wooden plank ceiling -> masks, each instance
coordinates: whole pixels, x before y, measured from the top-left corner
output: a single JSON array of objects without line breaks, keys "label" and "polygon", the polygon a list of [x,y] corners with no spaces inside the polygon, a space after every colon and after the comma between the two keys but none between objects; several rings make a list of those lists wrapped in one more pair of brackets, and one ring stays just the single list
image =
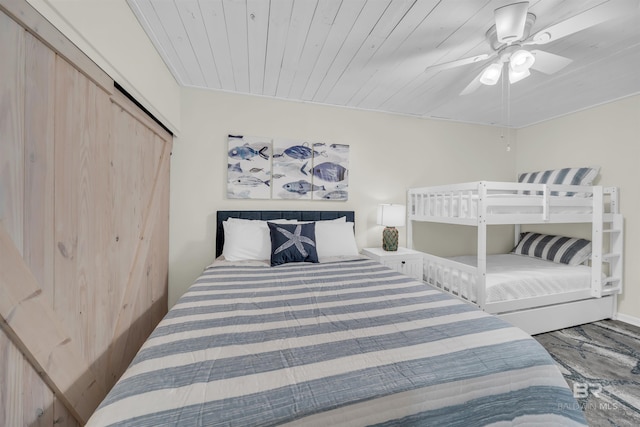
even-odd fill
[{"label": "wooden plank ceiling", "polygon": [[573,61],[562,70],[550,75],[535,71],[526,79],[510,85],[482,86],[471,94],[461,96],[460,92],[491,62],[476,63],[441,71],[424,71],[429,66],[494,51],[484,35],[494,23],[494,10],[511,2],[500,0],[162,0],[128,0],[129,5],[177,80],[183,86],[213,89],[287,99],[475,123],[521,127],[640,92],[640,9],[636,1],[623,0],[531,0],[528,9],[536,17],[531,34],[605,3],[628,8],[621,16],[536,48],[569,58]]}]

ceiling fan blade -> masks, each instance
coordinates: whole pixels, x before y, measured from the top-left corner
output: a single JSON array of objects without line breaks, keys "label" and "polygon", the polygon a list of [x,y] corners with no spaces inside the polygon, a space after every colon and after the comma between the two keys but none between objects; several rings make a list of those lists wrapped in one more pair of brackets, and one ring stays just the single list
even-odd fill
[{"label": "ceiling fan blade", "polygon": [[497,55],[494,54],[482,54],[476,56],[438,64],[432,66],[428,66],[425,70],[425,72],[436,72],[440,71],[470,64],[475,63],[486,60]]},{"label": "ceiling fan blade", "polygon": [[612,19],[623,16],[633,11],[638,5],[638,0],[617,0],[603,3],[590,9],[542,30],[533,35],[525,44],[545,44],[551,42]]},{"label": "ceiling fan blade", "polygon": [[572,62],[572,59],[544,51],[538,50],[532,50],[531,52],[535,57],[535,61],[531,68],[546,74],[552,74],[564,68]]},{"label": "ceiling fan blade", "polygon": [[494,13],[496,28],[497,40],[501,43],[509,44],[523,38],[524,31],[529,4],[529,2],[520,2],[511,4],[495,9]]},{"label": "ceiling fan blade", "polygon": [[472,93],[476,91],[483,84],[479,81],[484,72],[484,68],[460,93],[461,96],[467,95]]}]

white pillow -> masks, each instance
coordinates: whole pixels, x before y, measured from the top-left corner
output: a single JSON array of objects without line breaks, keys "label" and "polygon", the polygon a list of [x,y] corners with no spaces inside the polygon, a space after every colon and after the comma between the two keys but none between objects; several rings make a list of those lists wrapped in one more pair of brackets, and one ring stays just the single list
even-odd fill
[{"label": "white pillow", "polygon": [[[270,232],[266,221],[260,220],[253,220],[229,217],[223,224],[225,239],[222,255],[226,259],[230,261],[263,260],[269,260],[271,251]],[[279,219],[272,221],[278,223],[288,223],[290,220]]]},{"label": "white pillow", "polygon": [[[222,254],[227,261],[260,260],[269,260],[271,255],[271,242],[270,233],[266,220],[252,220],[236,218],[229,218],[223,222],[223,226],[225,239]],[[354,256],[359,254],[355,241],[353,222],[346,222],[346,217],[341,217],[333,220],[324,220],[316,221],[316,248],[320,262],[330,257],[343,256]],[[268,222],[279,223],[308,223],[314,221],[302,221],[282,219],[268,220]]]},{"label": "white pillow", "polygon": [[[593,181],[599,173],[599,167],[566,168],[542,171],[530,172],[523,173],[518,176],[518,182],[522,183],[526,183],[568,185],[574,185],[591,186]],[[565,192],[551,191],[550,196],[576,196],[585,197],[586,193]],[[522,194],[530,194],[530,191],[523,191]],[[543,192],[538,192],[539,196]]]},{"label": "white pillow", "polygon": [[354,233],[354,222],[317,221],[315,230],[316,236],[316,248],[319,261],[324,263],[329,257],[344,256],[358,256],[359,252],[356,243]]},{"label": "white pillow", "polygon": [[223,226],[225,239],[222,254],[224,258],[230,261],[255,260],[265,260],[270,258],[271,248],[271,243],[269,231],[266,222],[260,221],[243,221],[239,222],[235,221],[223,221]]}]

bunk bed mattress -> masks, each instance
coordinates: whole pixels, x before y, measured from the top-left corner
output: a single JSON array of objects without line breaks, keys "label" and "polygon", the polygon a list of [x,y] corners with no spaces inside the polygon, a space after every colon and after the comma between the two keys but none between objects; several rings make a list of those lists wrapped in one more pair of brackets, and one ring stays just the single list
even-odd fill
[{"label": "bunk bed mattress", "polygon": [[586,425],[584,417],[568,386],[548,353],[529,335],[507,323],[430,286],[400,274],[376,262],[364,259],[322,264],[288,264],[273,268],[259,265],[216,265],[209,267],[163,319],[89,421],[89,426],[224,425],[260,426],[275,425],[385,425],[414,424],[476,426],[497,423],[536,423],[540,425]]},{"label": "bunk bed mattress", "polygon": [[[575,291],[586,290],[590,289],[591,273],[590,267],[583,265],[573,266],[522,255],[511,254],[487,255],[486,302],[508,301],[521,299],[560,294]],[[477,267],[477,256],[455,256],[448,259]],[[469,276],[462,272],[462,282],[469,280]],[[460,291],[465,298],[469,298],[463,286]],[[471,299],[476,301],[476,295],[472,295]]]}]

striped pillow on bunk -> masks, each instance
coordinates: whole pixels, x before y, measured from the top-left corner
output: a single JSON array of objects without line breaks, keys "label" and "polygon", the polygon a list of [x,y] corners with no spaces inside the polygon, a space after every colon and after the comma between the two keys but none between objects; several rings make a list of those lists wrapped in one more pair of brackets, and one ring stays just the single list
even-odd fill
[{"label": "striped pillow on bunk", "polygon": [[544,259],[558,263],[562,263],[570,265],[578,265],[588,260],[591,254],[592,246],[591,242],[585,239],[560,236],[549,235],[531,232],[521,233],[521,238],[518,244],[512,251],[513,254],[524,255]]},{"label": "striped pillow on bunk", "polygon": [[[542,171],[522,173],[518,177],[518,182],[523,183],[549,184],[566,185],[578,185],[591,186],[593,181],[599,172],[599,167],[584,167],[580,168],[566,168]],[[550,195],[555,196],[573,196],[577,193],[571,192],[562,192],[552,191]],[[530,191],[524,191],[523,194],[530,194]]]}]

